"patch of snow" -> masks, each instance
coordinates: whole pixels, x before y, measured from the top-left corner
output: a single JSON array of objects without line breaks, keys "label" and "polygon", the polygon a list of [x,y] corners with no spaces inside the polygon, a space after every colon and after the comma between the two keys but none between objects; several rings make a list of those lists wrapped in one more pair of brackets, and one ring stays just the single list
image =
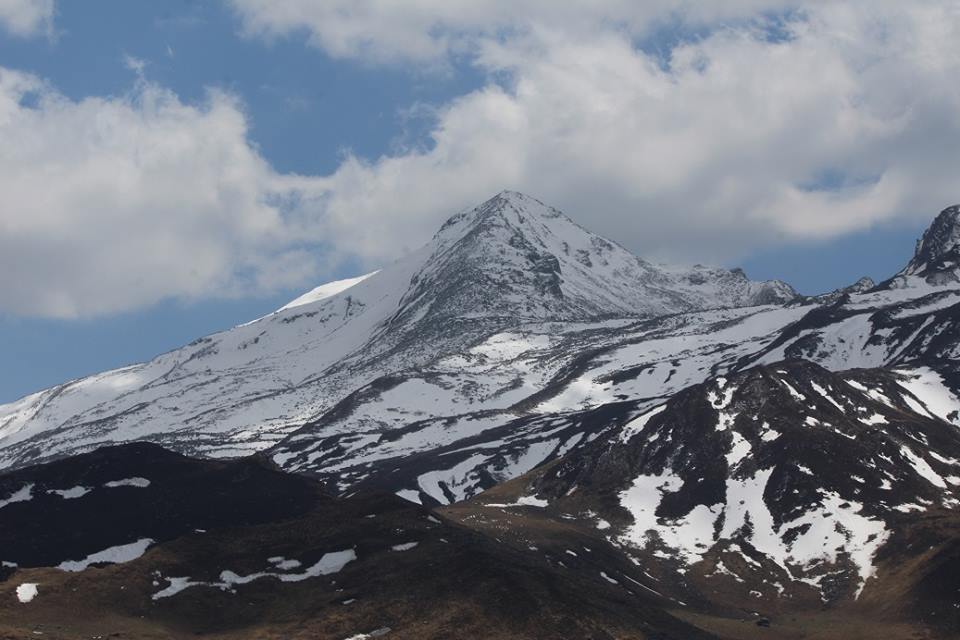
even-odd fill
[{"label": "patch of snow", "polygon": [[549,502],[546,500],[538,498],[534,496],[523,496],[517,499],[516,505],[525,506],[531,506],[535,507],[544,508],[549,506]]},{"label": "patch of snow", "polygon": [[[620,574],[628,580],[638,586],[654,594],[662,597],[661,593],[645,585],[629,576],[625,574]],[[649,577],[649,575],[645,573]]]},{"label": "patch of snow", "polygon": [[778,380],[785,386],[791,395],[797,400],[801,402],[806,402],[806,396],[795,389],[790,383],[783,379]]},{"label": "patch of snow", "polygon": [[356,553],[354,549],[348,549],[342,551],[326,553],[319,561],[310,567],[303,574],[287,575],[281,575],[280,579],[284,581],[299,581],[311,577],[316,577],[319,575],[327,575],[341,571],[346,564],[357,559]]},{"label": "patch of snow", "polygon": [[624,426],[619,438],[621,443],[625,443],[635,436],[643,431],[650,419],[664,411],[668,405],[663,404],[649,411],[629,422]]},{"label": "patch of snow", "polygon": [[927,452],[936,460],[945,464],[954,465],[960,465],[960,460],[955,459],[942,456],[934,451],[931,450]]},{"label": "patch of snow", "polygon": [[916,511],[925,511],[926,507],[916,504],[908,503],[897,505],[892,507],[893,509],[904,513],[908,513]]},{"label": "patch of snow", "polygon": [[296,307],[314,303],[329,298],[342,292],[354,286],[376,274],[376,271],[356,277],[334,281],[321,285],[302,295],[280,308],[277,312],[284,311]]},{"label": "patch of snow", "polygon": [[880,392],[874,389],[870,389],[868,392],[868,396],[877,401],[889,407],[893,408],[894,406],[891,400],[886,396]]},{"label": "patch of snow", "polygon": [[418,504],[422,504],[420,496],[420,492],[417,490],[403,489],[396,492],[394,494],[405,500]]},{"label": "patch of snow", "polygon": [[168,586],[160,591],[152,595],[152,600],[157,600],[175,595],[192,586],[201,586],[211,584],[209,583],[192,581],[189,577],[167,577]]},{"label": "patch of snow", "polygon": [[144,538],[128,544],[115,546],[89,555],[81,561],[65,561],[59,564],[57,568],[69,572],[81,572],[93,564],[104,563],[116,564],[132,561],[142,556],[155,540]]},{"label": "patch of snow", "polygon": [[749,442],[739,433],[731,430],[732,444],[729,451],[726,455],[728,469],[733,469],[741,460],[750,455],[752,448]]},{"label": "patch of snow", "polygon": [[16,595],[20,603],[30,603],[38,594],[38,583],[21,583],[16,589]]},{"label": "patch of snow", "polygon": [[246,584],[263,578],[270,577],[278,579],[283,582],[299,582],[311,578],[338,573],[347,564],[357,558],[354,548],[325,554],[318,561],[300,573],[289,573],[259,572],[242,576],[228,570],[221,572],[218,582],[195,581],[188,577],[172,577],[166,578],[169,586],[152,595],[152,599],[157,600],[175,595],[190,587],[203,586],[218,588],[225,591],[232,591],[235,585]]},{"label": "patch of snow", "polygon": [[69,489],[61,490],[48,490],[47,493],[58,495],[64,499],[77,499],[89,493],[92,489],[82,486],[76,486]]},{"label": "patch of snow", "polygon": [[855,380],[849,379],[846,380],[847,384],[860,391],[864,393],[870,392],[868,388]]},{"label": "patch of snow", "polygon": [[718,560],[712,572],[705,577],[712,577],[716,575],[726,575],[731,577],[738,582],[742,583],[745,581],[740,576],[727,568],[721,560]]},{"label": "patch of snow", "polygon": [[725,410],[729,405],[732,399],[735,388],[731,386],[726,386],[726,379],[722,377],[717,377],[716,382],[722,395],[720,395],[712,389],[707,393],[707,399],[718,412],[718,421],[716,427],[716,431],[724,431],[732,427],[736,417],[736,413],[731,413]]},{"label": "patch of snow", "polygon": [[[756,472],[752,477],[727,479],[725,502],[711,506],[697,505],[687,516],[671,521],[656,516],[656,510],[665,494],[679,490],[684,482],[670,470],[655,476],[639,476],[628,490],[621,492],[621,503],[634,517],[635,523],[620,540],[642,548],[657,538],[671,551],[667,553],[655,550],[657,557],[678,558],[688,565],[699,561],[707,550],[720,539],[728,540],[739,534],[744,535],[753,547],[779,565],[795,580],[807,580],[797,575],[797,567],[804,567],[824,561],[836,562],[840,552],[847,552],[856,566],[861,580],[857,595],[874,572],[873,556],[889,535],[883,522],[861,515],[862,506],[831,492],[822,493],[821,504],[794,519],[777,526],[764,498],[765,488],[773,471],[773,467]],[[719,535],[715,535],[715,526],[721,514],[723,518]]]},{"label": "patch of snow", "polygon": [[451,501],[441,487],[441,483],[454,498],[453,502],[458,502],[470,497],[475,486],[479,479],[477,467],[492,456],[480,454],[475,454],[450,469],[433,471],[420,475],[417,480],[421,490],[442,504],[450,504]]},{"label": "patch of snow", "polygon": [[487,503],[482,506],[490,507],[505,508],[521,506],[529,506],[533,507],[544,508],[549,506],[549,502],[543,499],[538,498],[534,496],[522,496],[512,503]]},{"label": "patch of snow", "polygon": [[268,561],[278,569],[284,571],[291,570],[300,567],[302,563],[298,560],[292,559],[287,559],[282,556],[268,558]]},{"label": "patch of snow", "polygon": [[946,385],[940,375],[931,369],[922,367],[908,371],[897,371],[903,376],[898,380],[898,384],[903,387],[919,400],[925,407],[929,413],[945,421],[960,426],[960,401]]},{"label": "patch of snow", "polygon": [[656,515],[656,511],[664,495],[679,490],[683,485],[683,480],[668,469],[659,475],[646,475],[635,478],[631,487],[620,493],[620,504],[632,514],[634,522],[621,537],[621,541],[643,548],[652,541],[651,532],[666,546],[676,551],[682,560],[688,564],[698,561],[713,540],[714,526],[722,510],[722,505],[698,505],[685,516],[674,520],[659,519]]},{"label": "patch of snow", "polygon": [[400,552],[410,550],[418,546],[419,542],[407,542],[409,543],[404,543],[392,546],[391,548],[393,551]]},{"label": "patch of snow", "polygon": [[901,452],[918,474],[937,487],[946,489],[947,485],[943,478],[922,458],[905,445],[901,445]]},{"label": "patch of snow", "polygon": [[144,488],[149,487],[151,483],[148,479],[140,477],[132,477],[128,478],[106,482],[103,486],[107,488],[131,487],[140,488]]},{"label": "patch of snow", "polygon": [[826,492],[822,499],[822,508],[812,510],[792,521],[782,525],[782,531],[807,527],[789,546],[790,559],[803,566],[819,559],[825,559],[835,563],[840,551],[845,550],[858,569],[860,583],[854,597],[859,597],[868,579],[874,575],[873,557],[889,535],[883,522],[859,514],[863,506],[852,501],[846,501],[833,492]]},{"label": "patch of snow", "polygon": [[33,498],[32,491],[34,485],[32,483],[25,485],[5,499],[0,500],[0,509],[14,503],[30,501]]},{"label": "patch of snow", "polygon": [[830,394],[827,390],[818,384],[814,381],[811,381],[811,385],[813,389],[827,400],[840,411],[846,413],[844,407],[837,402]]}]

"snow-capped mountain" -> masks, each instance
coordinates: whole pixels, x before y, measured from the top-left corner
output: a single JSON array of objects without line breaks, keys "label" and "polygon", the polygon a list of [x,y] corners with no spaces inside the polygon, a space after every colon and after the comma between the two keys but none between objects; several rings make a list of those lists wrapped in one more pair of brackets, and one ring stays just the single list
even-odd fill
[{"label": "snow-capped mountain", "polygon": [[582,228],[559,211],[523,194],[504,192],[476,208],[455,215],[443,225],[431,243],[432,254],[410,283],[396,320],[431,315],[439,320],[502,316],[518,320],[584,320],[612,317],[649,316],[712,308],[748,306],[787,301],[797,296],[789,286],[779,282],[751,282],[739,271],[696,267],[689,269],[656,266],[634,256],[621,247]]},{"label": "snow-capped mountain", "polygon": [[[957,358],[960,284],[941,278],[932,283],[910,276],[900,288],[872,287],[866,280],[828,296],[800,299],[782,282],[754,283],[735,270],[663,268],[638,259],[615,244],[587,232],[559,212],[521,194],[505,192],[475,208],[453,216],[421,250],[374,274],[322,286],[267,317],[200,340],[147,363],[75,381],[0,408],[0,464],[14,467],[118,442],[148,440],[188,453],[219,457],[263,451],[285,469],[319,475],[338,493],[364,485],[395,491],[412,499],[443,503],[461,500],[586,445],[603,431],[705,379],[788,358],[806,358],[832,370],[885,366],[919,359]],[[939,216],[918,247],[918,261],[948,251],[957,221],[953,207]],[[593,410],[614,418],[595,420]]]},{"label": "snow-capped mountain", "polygon": [[658,267],[637,258],[615,244],[580,228],[558,211],[522,194],[504,192],[475,208],[453,216],[426,246],[377,273],[320,287],[265,318],[199,340],[145,363],[69,382],[0,407],[0,466],[13,466],[90,449],[106,443],[149,439],[182,451],[212,456],[242,455],[268,447],[308,421],[321,417],[353,392],[392,372],[419,370],[472,349],[496,333],[527,322],[584,322],[613,317],[648,317],[704,309],[788,301],[795,293],[781,282],[752,283],[741,272],[699,267],[688,269]]},{"label": "snow-capped mountain", "polygon": [[[144,620],[188,634],[245,630],[315,637],[428,637],[491,629],[510,637],[755,638],[773,623],[785,637],[861,638],[897,629],[895,637],[956,638],[960,630],[956,596],[960,581],[960,408],[960,207],[951,207],[936,217],[906,268],[878,286],[867,278],[822,296],[802,297],[780,282],[753,283],[737,270],[665,267],[641,260],[530,197],[507,192],[450,219],[424,248],[377,272],[320,286],[271,314],[138,365],[78,380],[0,407],[0,527],[0,588],[11,592],[0,604],[0,634],[35,628],[38,612],[54,611],[53,624],[89,638],[109,623],[136,634]],[[141,440],[203,457],[252,456],[232,461],[189,460]],[[423,607],[447,626],[424,628]],[[52,608],[23,608],[39,596]],[[390,621],[367,629],[371,616]],[[104,444],[132,442],[83,454]]]},{"label": "snow-capped mountain", "polygon": [[[450,357],[438,359],[427,366],[391,373],[356,390],[329,412],[312,421],[270,450],[274,460],[288,469],[323,475],[339,492],[371,484],[396,490],[411,498],[449,504],[564,455],[630,416],[714,375],[727,374],[786,359],[807,359],[835,371],[856,367],[868,368],[960,358],[960,284],[942,279],[933,284],[913,278],[897,289],[877,287],[866,278],[854,284],[825,296],[798,299],[786,304],[688,312],[646,319],[615,319],[591,323],[521,323]],[[592,420],[590,409],[604,407],[605,423]],[[943,220],[955,220],[942,214],[931,228],[944,235]],[[950,388],[960,389],[960,380],[948,376]],[[610,418],[614,406],[622,411]]]}]

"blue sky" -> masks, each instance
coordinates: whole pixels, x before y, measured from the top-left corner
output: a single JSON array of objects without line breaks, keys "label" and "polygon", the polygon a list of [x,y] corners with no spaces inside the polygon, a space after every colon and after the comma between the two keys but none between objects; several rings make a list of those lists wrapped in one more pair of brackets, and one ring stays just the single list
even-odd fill
[{"label": "blue sky", "polygon": [[[0,402],[88,373],[147,359],[198,337],[269,312],[314,284],[367,271],[424,242],[442,218],[505,187],[525,191],[565,210],[579,222],[655,259],[740,265],[754,278],[781,278],[805,293],[823,292],[868,275],[880,280],[909,259],[915,239],[940,208],[960,199],[934,166],[960,139],[933,126],[954,115],[955,97],[884,94],[882,79],[857,75],[862,66],[830,38],[856,16],[826,13],[816,22],[787,2],[774,11],[713,16],[612,15],[627,26],[587,25],[576,15],[546,18],[524,9],[475,17],[352,16],[329,32],[330,17],[297,0],[281,0],[290,11],[273,14],[270,4],[255,1],[155,3],[144,0],[98,0],[92,3],[56,2],[42,27],[0,29],[0,66],[44,84],[14,95],[21,145],[48,135],[34,155],[7,154],[8,167],[63,176],[64,169],[41,153],[57,155],[64,138],[81,127],[62,155],[104,154],[103,167],[115,167],[127,141],[183,136],[188,141],[224,129],[185,153],[205,163],[228,157],[222,166],[192,165],[182,174],[145,170],[132,184],[144,184],[144,198],[118,193],[65,192],[63,204],[44,192],[0,202],[12,226],[46,216],[62,222],[0,245],[0,254],[25,244],[30,255],[7,264],[10,304],[0,307]],[[237,205],[249,215],[218,240],[215,223],[169,228],[171,244],[212,231],[209,243],[143,266],[144,273],[172,273],[208,248],[222,263],[193,266],[176,282],[151,275],[113,282],[111,272],[82,273],[95,256],[108,255],[138,234],[166,234],[164,199],[184,183],[169,207],[192,207],[215,221],[230,220]],[[863,48],[891,74],[912,74],[914,91],[956,75],[956,67],[914,69],[882,48],[899,42],[892,36],[877,44],[865,39]],[[794,67],[743,69],[743,77],[716,83],[709,76],[757,57],[750,51],[773,47]],[[220,209],[208,207],[207,175],[220,176],[235,163],[250,170],[216,193]],[[850,102],[824,114],[838,86],[867,103],[868,113],[850,112]],[[741,97],[760,109],[738,121],[742,105],[725,115],[718,109]],[[114,261],[117,271],[138,270],[135,247]],[[791,20],[810,20],[821,32],[790,31]],[[833,61],[843,73],[812,74],[822,60]],[[786,74],[782,100],[766,88]],[[744,26],[761,24],[779,37],[759,36]],[[34,304],[31,292],[52,291],[49,303]],[[623,145],[602,144],[622,126]],[[901,9],[890,9],[889,19],[903,23]],[[735,86],[754,75],[762,85]],[[923,116],[904,124],[904,112]],[[244,201],[250,183],[259,190]]]}]

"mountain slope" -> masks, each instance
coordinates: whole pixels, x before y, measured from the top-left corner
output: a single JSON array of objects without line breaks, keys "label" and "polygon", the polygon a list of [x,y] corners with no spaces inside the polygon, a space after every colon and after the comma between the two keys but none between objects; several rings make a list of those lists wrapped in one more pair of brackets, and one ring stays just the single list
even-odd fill
[{"label": "mountain slope", "polygon": [[[960,401],[937,382],[938,375],[929,369],[865,370],[832,373],[809,362],[789,361],[717,378],[684,391],[629,423],[609,444],[559,465],[539,489],[554,497],[566,496],[572,487],[618,496],[618,511],[627,511],[635,523],[623,531],[621,541],[643,545],[652,528],[681,564],[694,565],[719,540],[753,547],[781,567],[784,578],[817,582],[828,567],[818,564],[813,575],[806,573],[813,561],[828,555],[837,563],[840,552],[846,550],[851,571],[844,579],[856,596],[874,572],[872,559],[904,514],[960,508],[960,430],[946,418],[957,419]],[[611,523],[625,520],[610,512]]]},{"label": "mountain slope", "polygon": [[641,261],[620,247],[582,229],[559,212],[521,194],[504,192],[476,208],[455,215],[426,246],[387,268],[365,277],[324,286],[265,318],[202,339],[146,363],[77,380],[0,407],[0,467],[19,466],[41,459],[87,450],[100,444],[148,439],[182,451],[212,456],[233,456],[266,448],[310,419],[322,415],[351,392],[390,372],[421,368],[444,357],[463,352],[493,334],[524,321],[583,321],[615,316],[636,317],[792,299],[794,293],[783,283],[752,283],[740,273],[718,269],[666,269]]},{"label": "mountain slope", "polygon": [[[956,637],[960,621],[955,605],[955,581],[945,577],[960,566],[956,542],[960,529],[960,434],[956,423],[960,400],[943,386],[942,377],[956,375],[956,363],[946,362],[932,368],[855,370],[833,373],[809,362],[788,361],[711,379],[684,391],[583,448],[528,475],[444,511],[466,524],[535,546],[549,542],[551,526],[570,526],[612,545],[644,569],[643,587],[723,618],[742,610],[754,611],[782,627],[813,612],[866,621],[875,616],[893,629],[898,624],[939,637]],[[818,637],[851,637],[839,627]]]},{"label": "mountain slope", "polygon": [[[635,278],[645,278],[638,306],[671,302],[657,294],[657,286],[684,290],[675,274],[632,257],[617,246],[585,232],[556,211],[518,194],[504,193],[477,208],[454,216],[427,247],[397,264],[353,283],[337,283],[312,294],[320,300],[279,311],[258,321],[212,336],[146,364],[77,381],[8,406],[0,425],[0,463],[12,467],[91,448],[101,443],[143,439],[202,456],[232,456],[268,448],[272,460],[288,469],[319,476],[333,492],[346,493],[367,485],[433,504],[466,498],[587,444],[601,432],[708,378],[787,358],[806,358],[834,370],[956,357],[960,351],[960,284],[947,280],[935,285],[913,278],[899,288],[871,287],[864,281],[828,296],[760,306],[701,310],[643,317],[576,318],[616,314]],[[734,272],[718,272],[683,295],[702,304],[743,301],[739,297],[780,285],[750,283]],[[555,291],[535,268],[544,255],[554,256],[561,277]],[[927,237],[952,237],[950,210],[938,217]],[[612,403],[620,413],[606,425],[589,418],[590,410]],[[742,286],[724,289],[723,282],[740,282]]]},{"label": "mountain slope", "polygon": [[[399,371],[360,388],[329,412],[307,424],[270,450],[274,461],[291,470],[319,474],[341,490],[388,477],[394,489],[419,499],[447,503],[452,499],[437,480],[458,485],[456,495],[465,497],[562,455],[598,433],[711,376],[732,373],[786,358],[803,358],[837,371],[851,366],[878,367],[956,359],[960,353],[960,288],[945,286],[930,293],[926,288],[849,294],[826,304],[808,301],[802,304],[688,313],[648,320],[587,325],[573,323],[528,324],[492,337],[462,354],[416,370]],[[604,406],[620,407],[618,416],[601,425],[580,416]],[[960,379],[949,373],[945,384],[956,393],[960,388]]]}]

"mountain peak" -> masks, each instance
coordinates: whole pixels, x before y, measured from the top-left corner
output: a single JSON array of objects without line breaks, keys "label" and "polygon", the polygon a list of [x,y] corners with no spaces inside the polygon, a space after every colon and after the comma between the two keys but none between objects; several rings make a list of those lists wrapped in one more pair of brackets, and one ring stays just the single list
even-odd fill
[{"label": "mountain peak", "polygon": [[917,245],[914,259],[935,260],[955,250],[960,243],[960,205],[953,205],[943,210],[924,233]]},{"label": "mountain peak", "polygon": [[785,301],[793,297],[792,289],[781,283],[753,283],[741,272],[724,269],[659,267],[637,257],[623,247],[584,228],[557,209],[523,193],[505,189],[476,207],[456,213],[442,226],[427,249],[430,255],[405,298],[405,303],[426,304],[445,315],[493,316],[572,320],[616,316],[650,316],[709,308],[747,306]]},{"label": "mountain peak", "polygon": [[457,240],[467,234],[469,230],[479,225],[502,224],[524,225],[528,221],[562,218],[568,220],[560,211],[528,195],[514,191],[504,190],[477,206],[460,211],[445,222],[434,237],[434,241],[444,244]]},{"label": "mountain peak", "polygon": [[500,200],[510,202],[531,202],[539,204],[542,206],[547,206],[535,198],[521,192],[507,189],[501,191],[489,200]]},{"label": "mountain peak", "polygon": [[905,268],[894,279],[899,280],[906,276],[917,276],[922,278],[930,285],[940,285],[960,281],[957,268],[960,263],[960,205],[954,205],[944,209],[935,219],[917,242],[914,256]]}]

